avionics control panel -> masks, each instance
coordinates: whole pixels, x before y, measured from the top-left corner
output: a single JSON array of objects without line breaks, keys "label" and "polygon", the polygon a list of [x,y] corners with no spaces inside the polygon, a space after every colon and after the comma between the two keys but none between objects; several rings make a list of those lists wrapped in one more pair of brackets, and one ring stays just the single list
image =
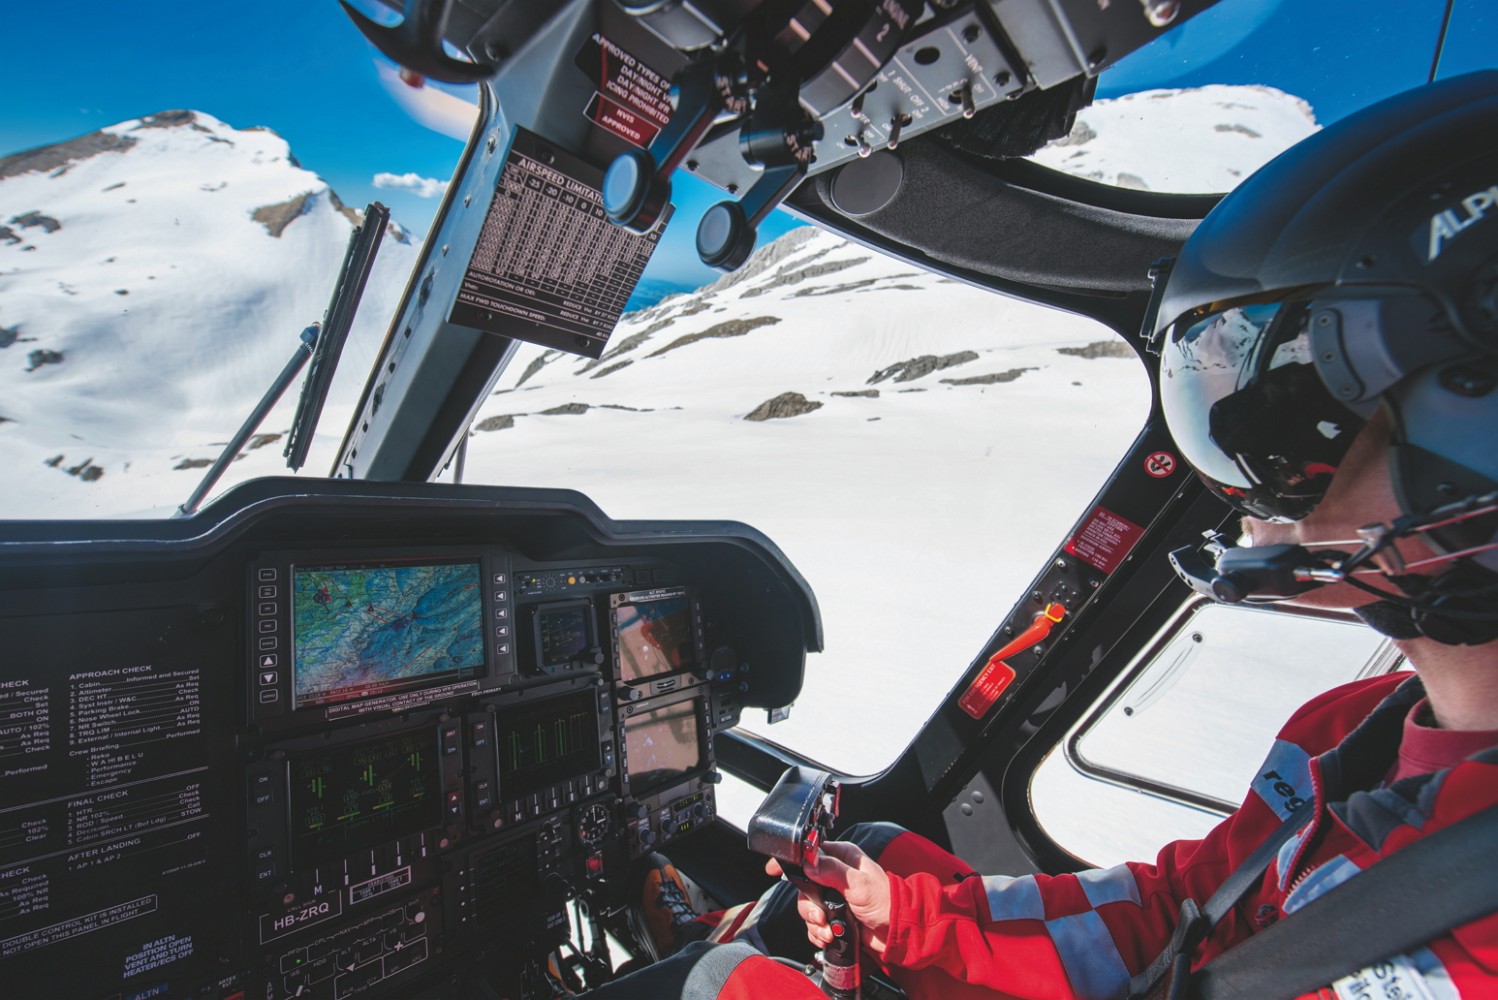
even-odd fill
[{"label": "avionics control panel", "polygon": [[[707,662],[704,610],[681,579],[680,570],[653,559],[596,567],[533,565],[502,545],[479,548],[352,548],[266,552],[248,565],[250,680],[247,700],[245,857],[252,938],[274,952],[279,985],[266,996],[319,996],[324,982],[304,936],[332,943],[332,997],[391,986],[418,974],[410,921],[387,909],[380,936],[361,933],[373,908],[418,906],[427,928],[422,941],[457,947],[497,928],[546,948],[566,925],[563,903],[611,874],[622,883],[624,866],[650,846],[682,836],[712,819],[713,734],[719,726],[709,688],[695,671]],[[308,951],[306,973],[278,972],[300,948]]]},{"label": "avionics control panel", "polygon": [[631,858],[713,821],[714,744],[747,704],[789,701],[799,683],[809,597],[777,553],[748,529],[732,537],[677,523],[620,530],[577,494],[401,485],[395,497],[363,484],[260,481],[177,523],[47,524],[56,542],[33,543],[35,528],[0,533],[0,628],[8,641],[0,701],[10,720],[0,760],[0,979],[27,994],[196,1000],[437,996],[436,984],[474,976],[500,995],[517,995],[520,971],[568,935],[567,904],[581,895],[601,909],[624,900]]}]

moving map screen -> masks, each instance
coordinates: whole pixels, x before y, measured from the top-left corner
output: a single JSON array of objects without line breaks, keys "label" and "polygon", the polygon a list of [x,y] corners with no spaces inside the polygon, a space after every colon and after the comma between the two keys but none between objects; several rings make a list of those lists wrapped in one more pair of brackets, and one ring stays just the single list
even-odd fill
[{"label": "moving map screen", "polygon": [[480,567],[477,561],[433,564],[384,564],[353,566],[296,567],[292,574],[292,609],[294,706],[325,705],[421,688],[479,675],[484,671],[484,620]]},{"label": "moving map screen", "polygon": [[291,769],[292,854],[299,866],[339,857],[442,823],[442,800],[437,749],[433,733],[428,728],[294,758]]},{"label": "moving map screen", "polygon": [[618,606],[615,613],[618,643],[620,678],[626,682],[635,682],[686,668],[692,664],[693,639],[690,602],[684,594]]},{"label": "moving map screen", "polygon": [[704,759],[698,725],[698,699],[690,699],[637,714],[625,722],[625,740],[631,795],[638,795],[655,787],[671,783],[702,766]]}]

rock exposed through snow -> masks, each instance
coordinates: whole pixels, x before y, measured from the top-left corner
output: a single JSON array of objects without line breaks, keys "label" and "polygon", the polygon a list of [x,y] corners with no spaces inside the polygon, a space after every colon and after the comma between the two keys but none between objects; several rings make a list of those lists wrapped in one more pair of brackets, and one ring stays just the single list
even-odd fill
[{"label": "rock exposed through snow", "polygon": [[743,418],[748,421],[764,421],[774,419],[783,419],[806,414],[821,408],[824,404],[818,401],[810,400],[799,392],[785,392],[761,404]]},{"label": "rock exposed through snow", "polygon": [[896,382],[905,382],[912,381],[934,372],[977,360],[980,356],[975,352],[969,350],[942,356],[932,355],[924,355],[894,364],[875,372],[865,384],[874,385],[892,378]]}]

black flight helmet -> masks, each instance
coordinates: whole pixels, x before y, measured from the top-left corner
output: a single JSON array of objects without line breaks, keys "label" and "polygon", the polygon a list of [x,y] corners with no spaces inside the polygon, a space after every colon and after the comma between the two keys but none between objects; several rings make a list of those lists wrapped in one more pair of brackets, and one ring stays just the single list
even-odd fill
[{"label": "black flight helmet", "polygon": [[[1406,92],[1331,125],[1277,157],[1223,199],[1196,230],[1169,271],[1152,328],[1162,359],[1160,387],[1164,415],[1184,457],[1213,491],[1242,512],[1267,520],[1296,521],[1315,509],[1358,431],[1381,405],[1390,418],[1395,486],[1403,512],[1411,516],[1498,489],[1498,71],[1482,71]],[[1463,519],[1428,534],[1439,552],[1498,572],[1498,517]]]}]

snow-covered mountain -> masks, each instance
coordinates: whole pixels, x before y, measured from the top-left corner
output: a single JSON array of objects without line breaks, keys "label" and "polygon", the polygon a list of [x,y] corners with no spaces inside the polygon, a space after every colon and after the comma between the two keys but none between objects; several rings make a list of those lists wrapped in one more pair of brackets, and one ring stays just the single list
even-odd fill
[{"label": "snow-covered mountain", "polygon": [[[7,481],[0,513],[12,516],[94,516],[168,512],[191,487],[297,347],[300,330],[323,317],[357,215],[316,174],[299,166],[282,137],[262,128],[235,129],[201,112],[171,111],[123,123],[67,142],[0,158],[0,455]],[[347,408],[357,393],[417,255],[413,238],[391,224],[341,367],[334,400]],[[269,434],[285,432],[298,394],[293,389],[265,427]],[[283,444],[264,435],[253,442],[278,460]],[[328,458],[314,457],[313,467],[326,470]]]},{"label": "snow-covered mountain", "polygon": [[1108,184],[1169,193],[1210,193],[1227,191],[1278,154],[1316,129],[1313,111],[1305,101],[1269,87],[1212,85],[1188,90],[1152,90],[1101,101],[1080,111],[1071,134],[1039,151],[1033,158],[1046,166]]},{"label": "snow-covered mountain", "polygon": [[[0,460],[9,472],[0,514],[15,516],[155,516],[172,510],[293,352],[298,331],[323,314],[355,215],[316,174],[300,166],[282,138],[263,128],[236,129],[202,112],[171,111],[114,126],[71,141],[0,158]],[[903,313],[890,305],[902,291],[919,318],[931,313],[931,278],[868,254],[808,244],[806,234],[764,250],[743,271],[708,288],[626,317],[614,335],[607,365],[565,365],[522,388],[566,394],[553,379],[564,368],[625,398],[639,391],[664,392],[678,369],[693,373],[692,385],[710,385],[717,365],[737,383],[735,396],[772,393],[771,379],[751,391],[751,371],[832,368],[868,353],[868,364],[895,363],[870,346],[902,341]],[[1036,155],[1041,162],[1104,181],[1163,190],[1223,190],[1315,127],[1305,103],[1267,88],[1209,88],[1132,95],[1086,108],[1071,135]],[[392,225],[349,341],[307,471],[325,471],[417,253],[412,237]],[[224,482],[284,471],[280,454],[296,395],[291,390]],[[865,319],[841,320],[878,285],[880,335],[869,338]],[[958,295],[978,315],[996,308],[993,297]],[[538,358],[531,356],[507,375],[516,382]],[[668,363],[646,363],[662,347],[675,355]],[[778,267],[787,253],[803,262],[799,270]],[[684,354],[681,336],[705,342]],[[485,412],[490,427],[510,414]],[[954,354],[928,344],[938,360]]]}]

